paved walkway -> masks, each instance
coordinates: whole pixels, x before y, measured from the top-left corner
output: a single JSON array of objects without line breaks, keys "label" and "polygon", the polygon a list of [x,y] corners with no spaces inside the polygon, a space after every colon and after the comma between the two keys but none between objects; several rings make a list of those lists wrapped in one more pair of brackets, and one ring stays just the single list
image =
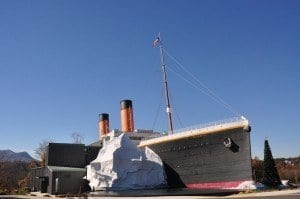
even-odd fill
[{"label": "paved walkway", "polygon": [[[287,190],[275,191],[263,192],[255,193],[243,194],[239,194],[227,196],[217,196],[219,197],[213,196],[172,196],[140,197],[107,197],[103,196],[99,197],[89,197],[87,198],[94,199],[130,199],[137,198],[146,199],[150,198],[161,199],[235,199],[240,198],[261,199],[300,199],[300,189],[298,188],[299,189]],[[48,199],[56,198],[56,199],[61,197],[59,197],[51,196],[46,194],[42,194],[37,192],[38,193],[33,193],[30,195],[0,195],[0,199],[8,198],[9,199],[16,198],[31,199],[35,199],[50,198]],[[74,199],[78,199],[78,197],[69,197],[67,198]],[[80,198],[84,199],[84,197]]]}]

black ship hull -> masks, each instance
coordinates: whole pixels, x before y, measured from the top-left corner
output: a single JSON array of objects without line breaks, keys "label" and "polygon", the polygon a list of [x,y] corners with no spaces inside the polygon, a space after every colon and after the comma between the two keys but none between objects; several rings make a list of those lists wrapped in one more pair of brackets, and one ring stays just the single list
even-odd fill
[{"label": "black ship hull", "polygon": [[220,129],[216,132],[212,132],[205,134],[201,134],[155,143],[150,143],[146,145],[159,155],[164,163],[168,184],[171,187],[185,187],[195,189],[242,189],[245,184],[252,181],[251,154],[249,129],[242,127],[230,129]]}]

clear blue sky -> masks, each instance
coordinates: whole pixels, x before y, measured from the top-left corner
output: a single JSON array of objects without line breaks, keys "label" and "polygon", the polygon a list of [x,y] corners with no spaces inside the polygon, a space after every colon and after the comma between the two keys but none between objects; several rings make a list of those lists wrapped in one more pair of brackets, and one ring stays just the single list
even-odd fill
[{"label": "clear blue sky", "polygon": [[[0,1],[0,145],[0,149],[11,149],[15,151],[29,151],[32,155],[34,150],[42,140],[49,139],[59,142],[71,142],[71,133],[78,132],[85,136],[84,142],[88,144],[98,139],[97,127],[98,113],[110,112],[111,128],[120,128],[119,101],[123,99],[133,99],[135,127],[145,129],[151,129],[162,98],[162,91],[158,49],[152,48],[152,43],[157,33],[161,32],[166,49],[207,86],[250,120],[252,127],[251,137],[252,155],[262,157],[264,137],[268,137],[274,157],[300,156],[299,116],[300,108],[300,24],[300,1],[294,1],[182,1],[131,1],[52,1]],[[222,119],[234,116],[230,112],[179,78],[169,70],[169,82],[175,111],[184,127]],[[156,130],[168,129],[163,105],[154,126]],[[166,62],[169,67],[176,65],[169,57]],[[175,128],[181,127],[177,118],[175,117]]]}]

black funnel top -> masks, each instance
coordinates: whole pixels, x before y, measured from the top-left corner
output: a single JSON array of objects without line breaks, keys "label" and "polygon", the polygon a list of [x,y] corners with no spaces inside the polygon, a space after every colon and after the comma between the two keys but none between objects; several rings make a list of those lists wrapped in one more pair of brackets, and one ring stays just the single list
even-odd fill
[{"label": "black funnel top", "polygon": [[99,121],[109,120],[109,114],[105,113],[101,113],[103,114],[99,114]]},{"label": "black funnel top", "polygon": [[123,100],[120,102],[121,108],[122,109],[132,108],[132,101],[130,100]]}]

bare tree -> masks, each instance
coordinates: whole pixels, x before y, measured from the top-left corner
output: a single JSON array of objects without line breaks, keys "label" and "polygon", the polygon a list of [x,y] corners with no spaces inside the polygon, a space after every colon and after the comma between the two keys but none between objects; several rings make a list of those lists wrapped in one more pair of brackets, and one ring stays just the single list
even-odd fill
[{"label": "bare tree", "polygon": [[35,149],[35,154],[39,157],[41,161],[41,165],[42,167],[45,166],[46,151],[47,147],[48,144],[54,142],[51,140],[42,140],[42,142],[40,142],[38,148]]},{"label": "bare tree", "polygon": [[79,144],[83,143],[84,137],[83,135],[77,132],[75,132],[71,134],[71,138],[73,139],[73,143],[78,144]]}]

